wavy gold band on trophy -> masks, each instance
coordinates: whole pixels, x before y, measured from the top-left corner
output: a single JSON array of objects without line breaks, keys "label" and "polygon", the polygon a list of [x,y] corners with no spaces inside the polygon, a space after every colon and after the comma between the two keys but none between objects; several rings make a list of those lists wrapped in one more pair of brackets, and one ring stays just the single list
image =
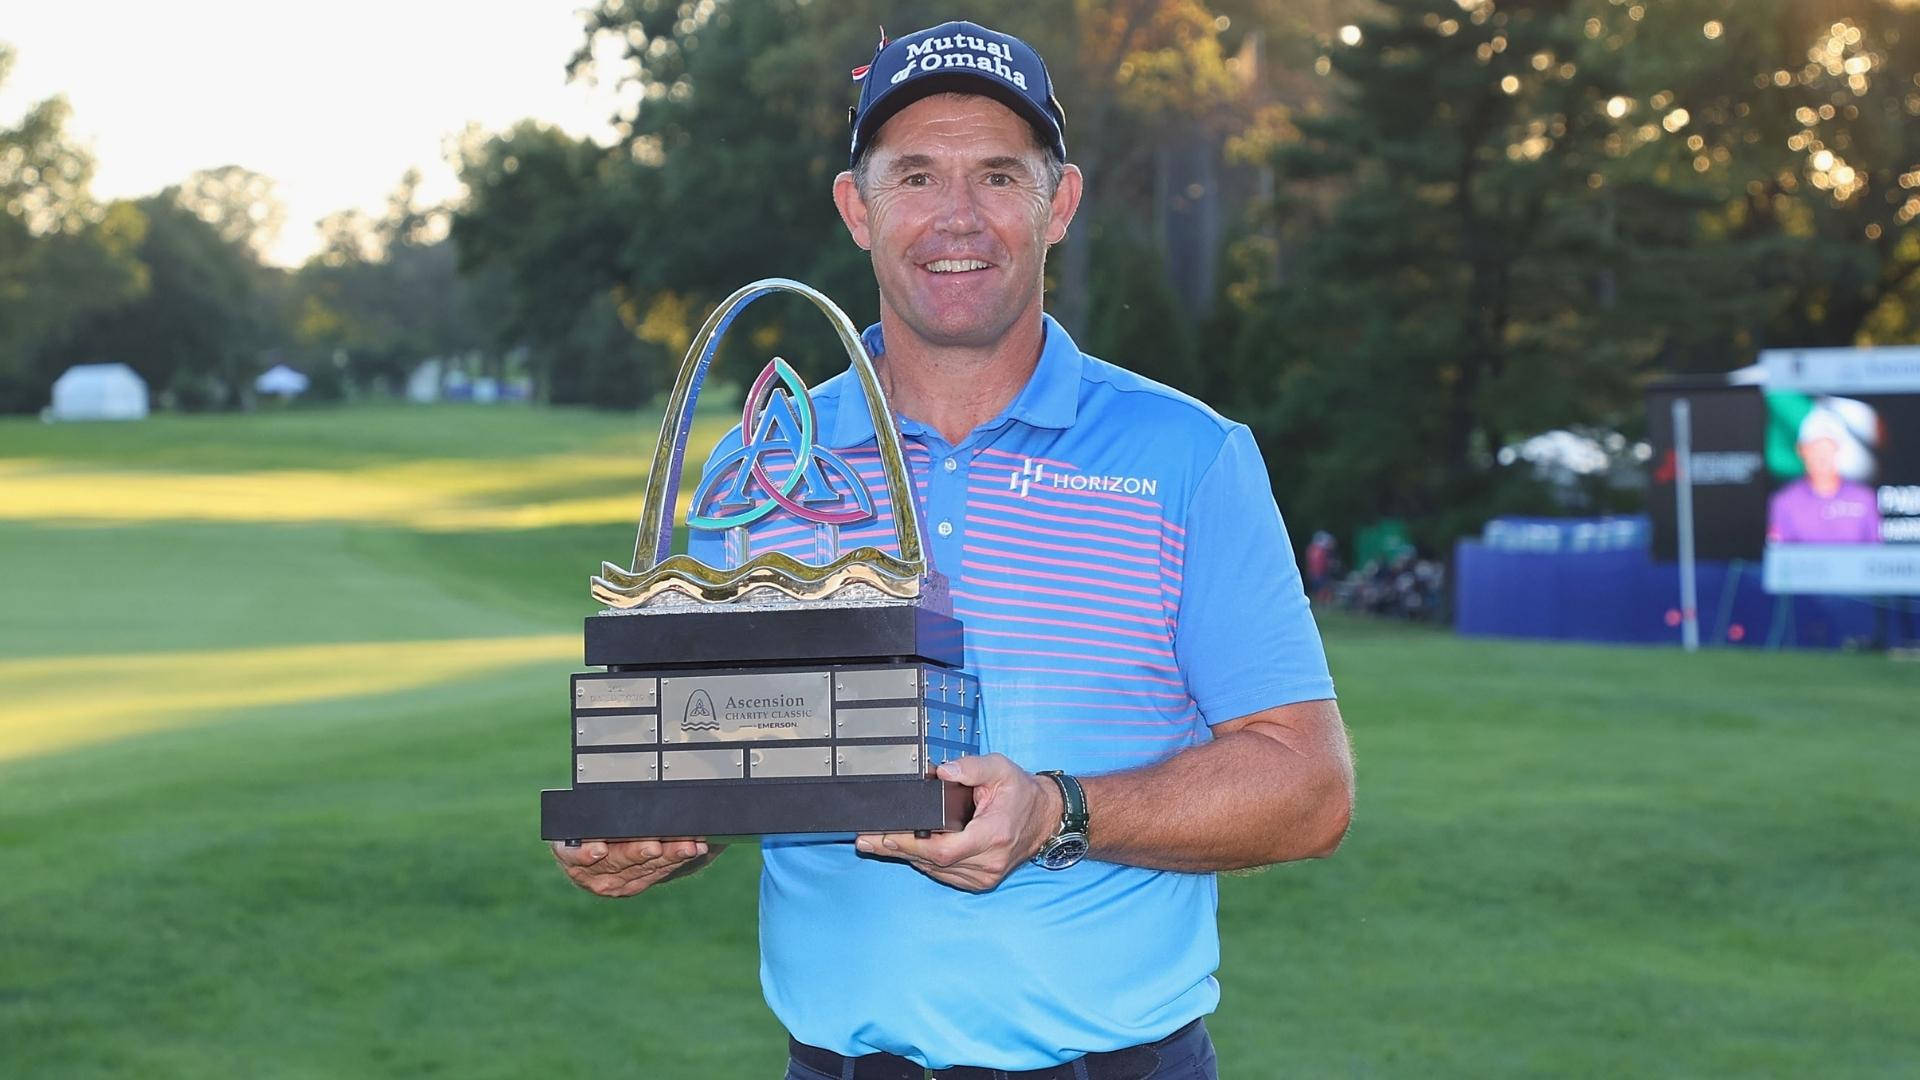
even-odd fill
[{"label": "wavy gold band on trophy", "polygon": [[[720,305],[701,328],[682,363],[664,411],[630,571],[607,562],[591,583],[592,597],[616,609],[642,608],[669,594],[704,604],[737,602],[757,590],[769,589],[797,600],[823,600],[846,594],[850,586],[867,586],[886,597],[909,601],[921,597],[927,569],[912,489],[888,402],[857,331],[843,310],[814,288],[790,279],[769,278],[742,287]],[[778,293],[798,294],[813,303],[830,321],[866,394],[891,503],[900,556],[869,546],[856,548],[823,565],[811,565],[783,552],[767,552],[729,569],[713,568],[687,555],[672,555],[673,512],[697,399],[723,335],[740,313],[756,299]],[[795,460],[796,473],[806,462]],[[754,434],[743,428],[743,440]]]}]

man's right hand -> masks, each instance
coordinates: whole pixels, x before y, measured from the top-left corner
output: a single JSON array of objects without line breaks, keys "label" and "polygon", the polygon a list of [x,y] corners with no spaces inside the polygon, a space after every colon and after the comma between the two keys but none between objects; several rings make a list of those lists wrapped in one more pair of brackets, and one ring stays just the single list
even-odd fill
[{"label": "man's right hand", "polygon": [[703,867],[724,850],[725,845],[710,845],[704,840],[665,841],[652,839],[621,841],[589,840],[576,847],[568,847],[562,842],[552,843],[555,858],[577,886],[604,897],[621,898],[634,896],[661,882],[690,874]]}]

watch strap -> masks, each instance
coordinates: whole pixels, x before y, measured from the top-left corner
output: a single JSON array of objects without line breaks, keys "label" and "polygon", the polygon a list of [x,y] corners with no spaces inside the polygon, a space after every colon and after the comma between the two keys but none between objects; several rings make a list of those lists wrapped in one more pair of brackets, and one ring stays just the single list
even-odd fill
[{"label": "watch strap", "polygon": [[1084,836],[1089,833],[1090,817],[1084,790],[1077,778],[1058,770],[1047,770],[1037,774],[1051,778],[1058,787],[1062,796],[1063,810],[1056,836],[1074,833]]}]

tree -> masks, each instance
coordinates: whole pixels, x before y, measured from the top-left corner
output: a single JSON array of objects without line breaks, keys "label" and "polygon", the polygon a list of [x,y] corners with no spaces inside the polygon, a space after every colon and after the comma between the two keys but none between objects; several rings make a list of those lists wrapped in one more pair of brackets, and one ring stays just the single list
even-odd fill
[{"label": "tree", "polygon": [[[33,411],[45,404],[60,364],[49,348],[95,313],[140,294],[147,277],[133,254],[147,226],[143,216],[125,203],[103,208],[92,199],[89,189],[94,163],[84,150],[66,139],[68,108],[58,97],[33,104],[14,128],[0,128],[0,260],[0,412]],[[0,44],[0,86],[4,84],[14,53]]]},{"label": "tree", "polygon": [[1280,473],[1283,494],[1316,525],[1347,527],[1387,512],[1425,520],[1426,539],[1441,543],[1500,509],[1539,503],[1525,472],[1502,468],[1496,453],[1519,438],[1563,425],[1631,430],[1638,422],[1637,383],[1652,370],[1724,370],[1750,362],[1761,345],[1849,344],[1910,334],[1920,253],[1916,115],[1920,115],[1920,13],[1876,0],[1674,0],[1657,6],[1580,0],[1383,0],[1322,57],[1339,93],[1328,116],[1295,115],[1303,140],[1274,152],[1286,178],[1275,216],[1313,224],[1289,275],[1254,295],[1231,366],[1215,374],[1214,392],[1242,395],[1272,456],[1300,466]]},{"label": "tree", "polygon": [[1640,78],[1648,122],[1685,119],[1649,160],[1653,183],[1704,191],[1718,203],[1701,221],[1713,247],[1743,256],[1747,293],[1757,301],[1676,359],[1686,367],[1715,371],[1750,361],[1753,349],[1770,345],[1851,345],[1874,338],[1901,340],[1913,332],[1909,312],[1920,270],[1920,123],[1920,90],[1920,13],[1913,5],[1875,0],[1760,0],[1735,5],[1719,0],[1692,0],[1653,9],[1644,21],[1623,20],[1613,32],[1634,44],[1637,61],[1664,60],[1658,77],[1649,69]]},{"label": "tree", "polygon": [[423,204],[419,195],[420,173],[408,169],[390,194],[386,211],[378,220],[349,209],[322,219],[323,247],[294,277],[292,305],[296,351],[311,366],[324,371],[341,357],[345,367],[338,374],[357,385],[396,387],[424,358],[479,352],[494,359],[493,374],[500,375],[497,327],[505,317],[490,305],[473,302],[475,291],[499,289],[496,279],[476,269],[471,278],[462,276],[458,246],[447,235],[448,210]]},{"label": "tree", "polygon": [[[1384,513],[1426,521],[1436,541],[1523,493],[1494,456],[1511,436],[1606,416],[1633,400],[1633,374],[1651,353],[1636,326],[1608,310],[1597,273],[1622,257],[1617,238],[1610,238],[1594,192],[1615,124],[1605,104],[1621,92],[1618,53],[1592,44],[1583,27],[1588,6],[1571,0],[1382,0],[1378,16],[1352,26],[1327,58],[1342,82],[1336,112],[1296,119],[1304,140],[1280,151],[1282,173],[1305,186],[1285,194],[1305,213],[1324,213],[1286,283],[1267,295],[1243,330],[1228,387],[1263,439],[1287,504],[1315,526],[1350,528]],[[1342,190],[1331,207],[1319,199],[1330,182]]]},{"label": "tree", "polygon": [[1188,392],[1202,393],[1204,380],[1198,366],[1194,330],[1152,246],[1124,221],[1110,222],[1094,231],[1091,292],[1093,299],[1086,330],[1075,342],[1091,354],[1106,357],[1124,357],[1128,368]]},{"label": "tree", "polygon": [[275,195],[276,182],[269,177],[235,165],[227,165],[215,169],[196,171],[179,185],[176,201],[213,227],[223,240],[247,247],[257,260],[264,258],[278,237],[285,222],[286,210]]},{"label": "tree", "polygon": [[[763,3],[606,0],[588,12],[587,37],[569,70],[623,84],[638,105],[617,119],[622,141],[606,149],[527,123],[487,140],[469,135],[460,159],[469,197],[452,222],[465,270],[505,274],[512,299],[504,333],[558,364],[563,351],[538,348],[573,336],[572,320],[609,297],[622,322],[653,351],[676,352],[708,307],[748,279],[793,276],[820,286],[861,323],[877,317],[877,299],[864,255],[848,242],[828,196],[833,176],[846,166],[847,108],[858,92],[849,70],[873,53],[880,25],[915,28],[951,14],[931,4],[863,0],[831,6],[784,0]],[[1050,269],[1051,310],[1084,331],[1089,309],[1124,313],[1138,301],[1174,300],[1180,317],[1156,327],[1175,330],[1208,305],[1228,213],[1216,174],[1228,134],[1275,127],[1274,105],[1260,96],[1254,16],[1238,31],[1242,56],[1229,55],[1223,35],[1235,21],[1197,0],[1073,4],[1068,18],[1011,0],[999,0],[969,14],[1026,37],[1052,59],[1061,97],[1073,103],[1068,133],[1074,156],[1090,169],[1096,193]],[[736,337],[779,349],[810,379],[839,369],[839,348],[822,322],[805,305],[772,303],[750,309]],[[1193,382],[1191,343],[1155,353],[1143,366]],[[1089,255],[1101,243],[1153,264],[1096,275]],[[1181,272],[1169,283],[1163,269],[1175,245]],[[1185,211],[1212,228],[1190,230]],[[1323,0],[1330,10],[1359,0]]]},{"label": "tree", "polygon": [[179,202],[179,188],[172,187],[130,205],[148,224],[134,253],[146,270],[149,288],[140,296],[97,314],[61,341],[54,353],[66,362],[108,358],[129,363],[169,404],[186,409],[238,408],[249,379],[259,370],[258,355],[276,336],[260,297],[259,265],[244,244],[224,239],[215,227]]},{"label": "tree", "polygon": [[626,156],[529,120],[496,137],[470,138],[460,157],[460,177],[468,192],[465,202],[452,216],[451,233],[463,274],[470,280],[485,280],[505,299],[493,313],[490,327],[495,347],[525,346],[536,379],[552,401],[626,407],[648,399],[663,379],[664,357],[633,331],[644,315],[633,301],[620,266],[636,222],[650,221],[647,176]]},{"label": "tree", "polygon": [[[617,247],[594,249],[610,257],[612,273],[604,281],[639,324],[663,301],[700,319],[709,307],[746,281],[772,276],[800,278],[824,290],[862,324],[877,318],[877,301],[863,255],[847,240],[829,195],[833,175],[846,167],[847,107],[855,92],[849,69],[871,54],[879,21],[867,3],[828,7],[789,0],[760,3],[656,3],[603,3],[589,13],[588,39],[572,70],[584,75],[596,42],[617,44],[620,57],[614,76],[639,98],[636,111],[622,120],[624,140],[595,173],[603,222],[583,228],[618,240]],[[810,380],[843,367],[839,346],[823,322],[802,301],[774,300],[750,308],[734,336],[772,343]]]}]

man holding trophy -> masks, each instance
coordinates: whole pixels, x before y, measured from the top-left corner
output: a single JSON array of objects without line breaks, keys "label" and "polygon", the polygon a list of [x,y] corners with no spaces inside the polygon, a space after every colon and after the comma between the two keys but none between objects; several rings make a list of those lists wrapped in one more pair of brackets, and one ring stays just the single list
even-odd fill
[{"label": "man holding trophy", "polygon": [[[1085,181],[1066,156],[1063,115],[1040,57],[1022,41],[970,23],[950,23],[882,44],[860,78],[849,171],[836,177],[832,194],[853,240],[871,254],[882,318],[862,336],[879,393],[850,371],[825,383],[798,405],[778,391],[715,451],[708,473],[743,458],[761,431],[800,430],[828,464],[816,483],[837,490],[832,471],[878,468],[876,403],[889,408],[910,477],[904,497],[874,502],[876,532],[910,501],[963,633],[965,678],[978,680],[973,753],[912,757],[973,797],[964,828],[765,837],[761,905],[762,988],[791,1037],[789,1078],[1034,1076],[1092,1078],[1216,1075],[1202,1018],[1218,1003],[1215,872],[1330,855],[1346,832],[1353,798],[1352,762],[1327,667],[1263,462],[1249,431],[1184,395],[1081,352],[1043,309],[1044,256],[1067,233]],[[705,865],[720,845],[681,839],[555,843],[555,854],[576,884],[605,896],[629,896]],[[749,547],[812,551],[825,526],[780,528],[769,519],[692,534],[690,556],[737,566]],[[809,483],[796,476],[775,495],[784,506],[804,507]],[[698,491],[695,504],[726,505],[728,481]],[[677,703],[683,721],[707,706]],[[659,731],[672,710],[655,703]]]}]

